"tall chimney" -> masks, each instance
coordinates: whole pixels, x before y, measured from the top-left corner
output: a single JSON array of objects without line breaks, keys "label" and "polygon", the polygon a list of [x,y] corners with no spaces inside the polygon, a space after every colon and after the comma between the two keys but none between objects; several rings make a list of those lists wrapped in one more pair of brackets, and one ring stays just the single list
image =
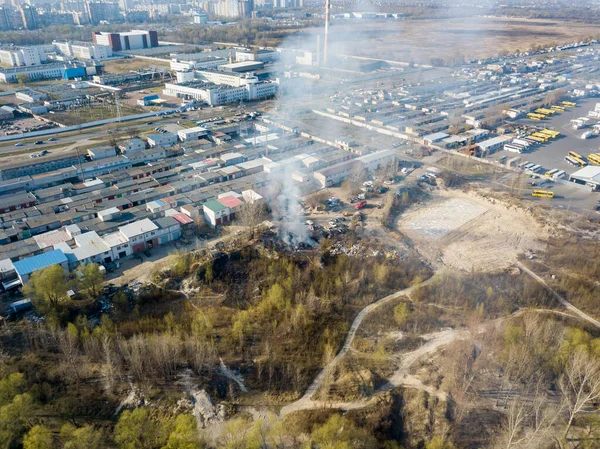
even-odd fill
[{"label": "tall chimney", "polygon": [[330,0],[326,0],[325,21],[325,33],[324,37],[323,60],[323,64],[325,65],[327,64],[328,50],[328,39],[329,29],[330,13],[331,5]]},{"label": "tall chimney", "polygon": [[316,42],[317,47],[316,56],[316,65],[319,66],[321,65],[321,39],[319,34],[317,34],[316,38],[317,40],[317,44]]}]

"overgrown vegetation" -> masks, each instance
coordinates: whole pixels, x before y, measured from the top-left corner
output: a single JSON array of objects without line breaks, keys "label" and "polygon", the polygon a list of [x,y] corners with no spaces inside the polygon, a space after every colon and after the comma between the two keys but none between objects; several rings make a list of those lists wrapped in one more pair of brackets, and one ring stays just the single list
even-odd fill
[{"label": "overgrown vegetation", "polygon": [[[4,353],[2,379],[16,373],[7,388],[0,387],[0,397],[7,397],[7,413],[14,413],[8,447],[23,441],[46,441],[50,433],[54,445],[67,445],[69,432],[60,430],[66,420],[77,417],[87,424],[92,417],[101,421],[99,437],[89,428],[89,439],[120,447],[180,447],[169,443],[179,418],[138,411],[122,413],[119,420],[128,423],[114,427],[110,422],[118,404],[117,398],[126,396],[130,383],[141,388],[142,396],[156,403],[171,404],[182,394],[167,387],[185,371],[215,399],[232,403],[238,403],[241,385],[218,374],[220,360],[240,372],[246,387],[255,394],[265,393],[276,402],[296,397],[305,389],[320,367],[337,352],[350,323],[357,311],[374,300],[430,276],[430,272],[419,260],[390,261],[384,258],[372,259],[367,267],[362,258],[330,254],[327,245],[322,249],[298,253],[275,253],[269,250],[247,247],[233,252],[199,256],[189,253],[176,255],[171,271],[155,274],[155,280],[165,287],[147,286],[135,293],[123,291],[109,293],[111,309],[102,314],[94,303],[100,292],[94,267],[80,267],[81,275],[71,278],[58,266],[35,273],[27,289],[33,296],[37,311],[54,318],[38,324],[22,324],[4,332],[2,342]],[[67,299],[66,292],[75,282],[81,292],[79,300]],[[145,428],[143,436],[124,435],[126,426],[132,432],[138,427]],[[174,291],[183,280],[183,295]],[[28,418],[36,415],[45,416],[41,421]],[[144,442],[132,446],[137,437]]]}]

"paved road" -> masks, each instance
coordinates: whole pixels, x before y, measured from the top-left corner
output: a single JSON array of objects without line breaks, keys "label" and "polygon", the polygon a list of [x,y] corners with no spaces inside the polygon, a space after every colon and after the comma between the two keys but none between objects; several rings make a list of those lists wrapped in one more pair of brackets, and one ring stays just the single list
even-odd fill
[{"label": "paved road", "polygon": [[531,277],[544,286],[549,289],[557,300],[566,308],[575,314],[580,318],[585,321],[591,324],[597,328],[600,328],[600,321],[593,318],[574,306],[565,299],[551,288],[544,279],[535,273],[520,262],[517,262],[518,266],[526,273]]}]

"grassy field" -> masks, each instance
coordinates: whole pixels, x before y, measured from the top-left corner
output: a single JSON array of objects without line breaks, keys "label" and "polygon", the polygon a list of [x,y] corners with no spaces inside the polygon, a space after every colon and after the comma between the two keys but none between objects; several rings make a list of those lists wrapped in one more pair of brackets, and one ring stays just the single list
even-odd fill
[{"label": "grassy field", "polygon": [[[116,111],[116,107],[113,105],[99,105],[88,108],[80,108],[75,111],[57,112],[53,115],[53,120],[58,123],[62,124],[66,126],[71,126],[94,121],[114,118],[117,116]],[[121,112],[122,116],[133,115],[148,112],[141,108],[128,106],[129,105],[121,104]]]},{"label": "grassy field", "polygon": [[[343,54],[407,62],[430,63],[432,58],[441,58],[448,62],[460,57],[471,59],[493,56],[505,52],[525,51],[535,46],[544,46],[575,41],[599,35],[598,25],[564,21],[511,19],[507,18],[487,18],[480,17],[468,19],[410,20],[400,21],[390,20],[368,21],[335,21],[330,29],[329,54]],[[314,47],[316,43],[316,34],[322,34],[322,28],[311,28],[298,35],[289,38],[289,44],[305,47]]]},{"label": "grassy field", "polygon": [[133,70],[137,70],[153,66],[159,66],[170,67],[168,62],[163,63],[158,61],[134,58],[124,59],[112,60],[103,62],[104,71],[111,73],[118,73],[125,72]]}]

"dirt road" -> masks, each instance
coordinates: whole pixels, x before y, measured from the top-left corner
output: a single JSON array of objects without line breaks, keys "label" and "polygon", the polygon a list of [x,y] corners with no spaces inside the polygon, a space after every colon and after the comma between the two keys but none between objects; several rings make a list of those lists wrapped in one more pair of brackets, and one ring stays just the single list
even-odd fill
[{"label": "dirt road", "polygon": [[[340,361],[347,353],[350,349],[357,331],[365,317],[377,308],[386,303],[402,296],[409,296],[416,286],[411,287],[398,291],[375,302],[365,307],[355,318],[349,330],[342,348],[338,353],[320,372],[301,398],[295,402],[282,408],[280,414],[284,416],[295,411],[314,408],[322,407],[325,403],[321,401],[313,401],[312,398],[315,392],[319,390],[326,376]],[[368,402],[361,401],[363,408]],[[428,280],[419,285],[426,285],[430,280]],[[332,405],[328,401],[327,405]]]},{"label": "dirt road", "polygon": [[[401,386],[405,386],[426,391],[433,396],[437,396],[441,400],[447,400],[446,394],[422,383],[418,377],[409,374],[410,368],[421,358],[436,351],[441,347],[450,343],[462,335],[462,332],[454,329],[448,329],[422,336],[427,342],[416,350],[402,355],[402,359],[398,368],[385,384],[377,390],[375,395],[367,399],[346,402],[313,400],[312,396],[319,388],[326,374],[339,360],[343,356],[342,351],[350,346],[345,345],[338,355],[322,370],[306,392],[304,396],[297,401],[282,408],[279,415],[283,416],[297,411],[321,408],[333,408],[345,410],[361,409],[376,402],[377,394]],[[391,298],[386,296],[382,301]]]},{"label": "dirt road", "polygon": [[517,265],[527,274],[538,282],[545,286],[549,290],[550,290],[557,300],[566,308],[575,314],[580,318],[585,321],[591,324],[597,328],[600,328],[600,321],[593,318],[574,306],[550,287],[544,279],[535,273],[520,262],[517,262]]}]

